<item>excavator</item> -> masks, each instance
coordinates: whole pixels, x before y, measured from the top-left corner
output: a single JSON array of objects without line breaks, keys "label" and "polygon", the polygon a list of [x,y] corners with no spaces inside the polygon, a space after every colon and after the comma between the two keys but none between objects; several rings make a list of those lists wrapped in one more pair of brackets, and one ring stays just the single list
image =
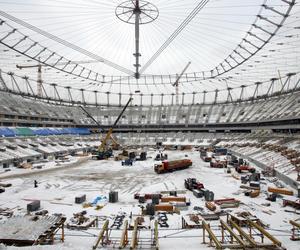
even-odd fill
[{"label": "excavator", "polygon": [[[117,141],[115,139],[112,134],[114,129],[125,111],[130,103],[133,99],[134,98],[130,98],[124,107],[112,126],[108,131],[104,138],[105,139],[102,139],[101,143],[97,150],[94,153],[93,158],[98,159],[96,160],[101,160],[110,158],[113,154],[113,149],[110,147],[109,146],[108,142],[110,139],[113,143],[113,147],[114,145],[115,147],[119,145]],[[82,106],[80,106],[83,111],[88,115],[88,117],[92,119],[99,127],[100,128],[102,127],[96,119]]]}]

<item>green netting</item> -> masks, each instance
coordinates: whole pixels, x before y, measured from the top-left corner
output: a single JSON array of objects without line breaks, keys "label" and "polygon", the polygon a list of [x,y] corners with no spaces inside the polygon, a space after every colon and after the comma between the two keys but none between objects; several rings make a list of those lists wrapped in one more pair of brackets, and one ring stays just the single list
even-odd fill
[{"label": "green netting", "polygon": [[34,136],[34,134],[32,130],[28,128],[16,128],[16,132],[18,136]]}]

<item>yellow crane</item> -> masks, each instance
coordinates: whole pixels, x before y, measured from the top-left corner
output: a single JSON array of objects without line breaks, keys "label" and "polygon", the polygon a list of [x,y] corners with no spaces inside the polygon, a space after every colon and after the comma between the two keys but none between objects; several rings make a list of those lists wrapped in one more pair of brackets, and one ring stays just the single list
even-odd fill
[{"label": "yellow crane", "polygon": [[[95,158],[99,160],[106,159],[112,156],[112,149],[108,147],[108,141],[111,140],[113,141],[114,145],[118,145],[118,143],[115,139],[112,134],[114,129],[125,111],[130,103],[133,99],[134,98],[129,98],[128,102],[126,104],[112,126],[108,131],[105,136],[102,140],[100,145],[95,155]],[[81,108],[88,116],[90,118],[98,125],[101,130],[101,125],[86,109],[82,106],[80,106]]]}]

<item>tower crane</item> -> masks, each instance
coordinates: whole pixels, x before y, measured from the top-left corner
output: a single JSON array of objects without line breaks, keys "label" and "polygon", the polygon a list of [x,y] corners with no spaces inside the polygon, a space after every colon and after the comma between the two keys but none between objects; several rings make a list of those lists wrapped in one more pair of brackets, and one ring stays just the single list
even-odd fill
[{"label": "tower crane", "polygon": [[191,62],[188,62],[188,63],[185,67],[181,73],[177,78],[175,82],[172,86],[174,86],[176,89],[176,105],[180,104],[179,103],[179,81],[189,66],[190,66]]},{"label": "tower crane", "polygon": [[[46,65],[39,63],[40,64],[32,65],[17,65],[15,66],[19,69],[33,68],[37,68],[37,94],[40,98],[42,95],[42,67],[48,67],[50,66]],[[72,61],[67,65],[74,64],[93,63],[97,63],[99,61],[91,60],[89,61]],[[57,63],[56,66],[59,65],[66,65],[66,63]]]}]

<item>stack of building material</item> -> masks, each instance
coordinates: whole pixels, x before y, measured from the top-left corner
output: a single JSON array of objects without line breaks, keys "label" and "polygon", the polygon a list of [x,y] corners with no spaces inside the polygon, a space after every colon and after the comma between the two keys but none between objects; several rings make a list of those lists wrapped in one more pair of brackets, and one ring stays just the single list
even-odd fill
[{"label": "stack of building material", "polygon": [[214,202],[206,202],[205,204],[208,209],[212,211],[215,211],[216,210],[216,206]]},{"label": "stack of building material", "polygon": [[240,201],[235,199],[236,198],[225,198],[227,199],[222,199],[214,200],[214,203],[220,206],[221,209],[228,208],[232,208],[239,207],[240,203]]},{"label": "stack of building material", "polygon": [[272,187],[268,187],[268,192],[277,193],[279,194],[290,195],[292,196],[293,195],[293,191],[291,190],[290,190],[283,188]]}]

